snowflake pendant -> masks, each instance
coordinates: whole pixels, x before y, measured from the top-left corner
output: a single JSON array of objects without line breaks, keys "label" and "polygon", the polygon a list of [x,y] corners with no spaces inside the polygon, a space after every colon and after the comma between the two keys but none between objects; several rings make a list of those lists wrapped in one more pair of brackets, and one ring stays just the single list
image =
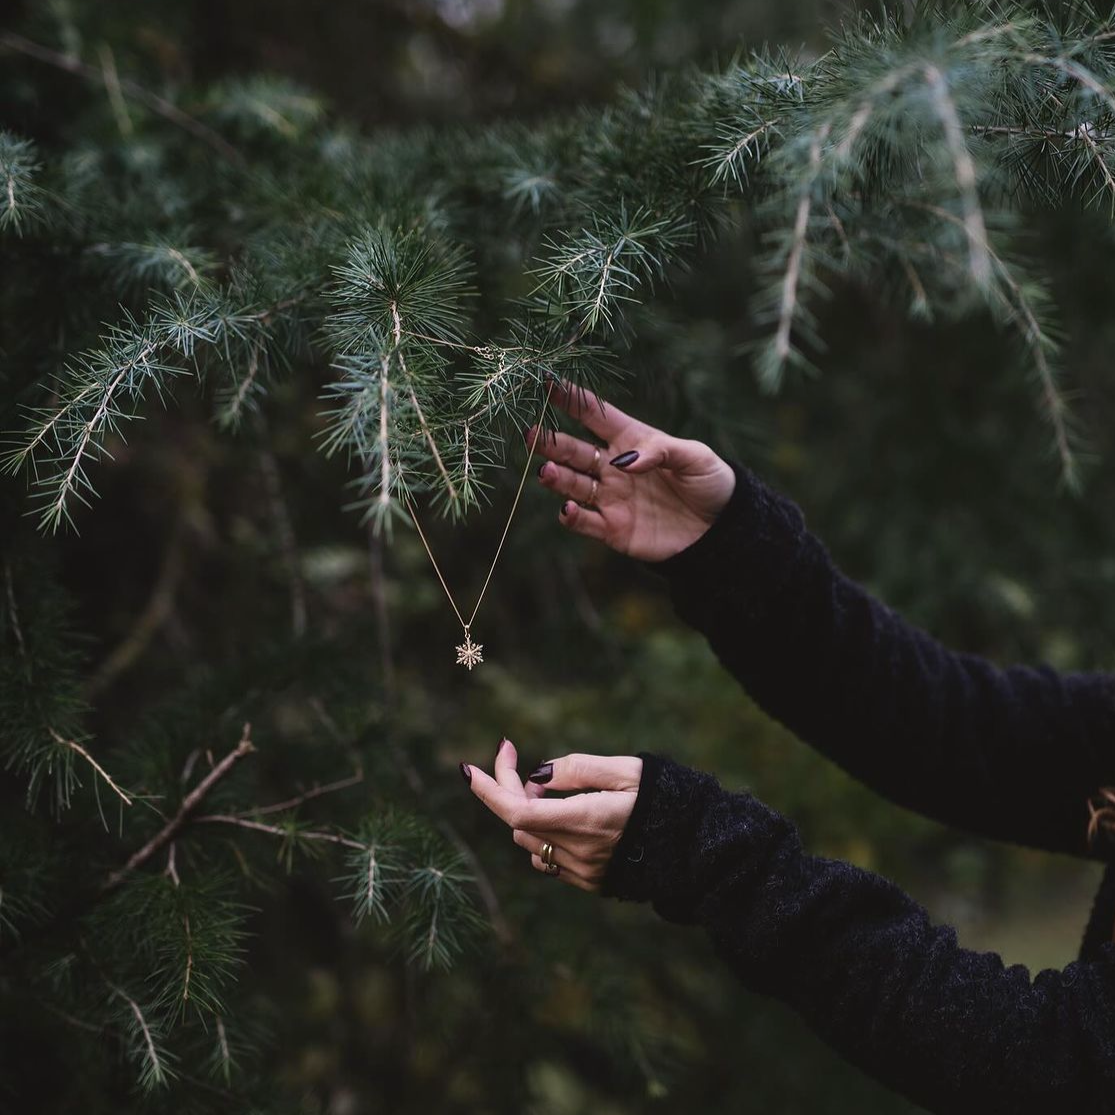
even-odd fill
[{"label": "snowflake pendant", "polygon": [[457,653],[456,664],[463,665],[470,671],[477,665],[483,663],[482,651],[483,645],[472,642],[469,632],[465,629],[466,638],[464,643],[456,647]]}]

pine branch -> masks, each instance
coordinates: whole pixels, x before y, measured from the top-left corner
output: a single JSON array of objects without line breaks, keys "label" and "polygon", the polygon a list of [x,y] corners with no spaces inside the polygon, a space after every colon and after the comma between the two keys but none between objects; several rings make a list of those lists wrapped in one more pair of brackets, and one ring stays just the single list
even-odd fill
[{"label": "pine branch", "polygon": [[144,864],[163,847],[174,838],[212,788],[244,757],[256,749],[250,741],[250,726],[246,724],[240,743],[216,764],[183,800],[174,816],[120,868],[110,874],[100,888],[102,893],[115,889],[133,872]]},{"label": "pine branch", "polygon": [[925,75],[933,92],[934,105],[943,125],[950,153],[954,163],[957,182],[960,188],[965,212],[964,228],[968,236],[972,278],[977,288],[984,288],[990,280],[990,265],[986,226],[978,193],[976,168],[964,139],[964,131],[955,103],[950,95],[947,78],[935,64],[925,66]]},{"label": "pine branch", "polygon": [[[118,88],[152,111],[185,130],[211,147],[229,161],[240,167],[247,166],[244,156],[223,137],[172,103],[146,89],[131,79],[118,79]],[[103,72],[73,56],[60,53],[13,32],[0,32],[0,46],[97,83],[104,81]]]}]

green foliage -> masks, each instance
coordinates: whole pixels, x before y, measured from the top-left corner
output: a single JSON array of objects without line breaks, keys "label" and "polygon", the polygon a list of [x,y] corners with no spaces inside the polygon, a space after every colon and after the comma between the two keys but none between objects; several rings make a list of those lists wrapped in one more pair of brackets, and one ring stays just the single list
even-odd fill
[{"label": "green foliage", "polygon": [[[741,700],[702,648],[662,626],[665,611],[625,565],[554,539],[553,508],[525,499],[482,616],[489,661],[475,677],[451,679],[453,623],[416,537],[382,533],[421,500],[447,516],[426,526],[457,591],[480,590],[503,515],[461,521],[487,501],[501,508],[522,465],[521,427],[559,419],[544,408],[547,371],[615,395],[632,383],[647,419],[767,461],[851,571],[956,644],[996,656],[1048,657],[1067,669],[1110,661],[1114,481],[1095,461],[1088,501],[1056,501],[1052,479],[1078,480],[1083,446],[1111,449],[1107,382],[1115,173],[1115,24],[1086,5],[953,5],[846,19],[821,51],[768,48],[649,80],[600,104],[481,124],[364,129],[285,77],[227,78],[223,64],[182,66],[174,43],[106,8],[73,4],[36,16],[25,29],[94,75],[25,58],[0,75],[0,185],[3,477],[0,493],[0,987],[3,1049],[73,1050],[74,1071],[48,1073],[59,1110],[338,1110],[356,1096],[401,1110],[557,1109],[641,1110],[646,1097],[695,1109],[894,1110],[777,1017],[728,990],[698,946],[629,910],[600,910],[526,871],[499,826],[462,793],[454,762],[486,760],[475,740],[510,731],[536,754],[658,748],[752,786],[797,818],[814,847],[944,887],[944,875],[989,888],[1009,859],[899,816],[806,754]],[[22,1075],[12,1053],[0,1087],[51,1105]],[[743,1049],[769,1073],[743,1082],[722,1075]],[[805,1055],[840,1085],[817,1092]]]}]

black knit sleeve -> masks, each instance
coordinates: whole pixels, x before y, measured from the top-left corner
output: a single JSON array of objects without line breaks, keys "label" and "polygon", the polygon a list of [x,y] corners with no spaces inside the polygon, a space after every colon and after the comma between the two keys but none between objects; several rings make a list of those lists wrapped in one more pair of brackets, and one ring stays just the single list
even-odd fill
[{"label": "black knit sleeve", "polygon": [[635,810],[614,852],[601,889],[605,896],[650,903],[666,920],[704,927],[720,956],[751,990],[784,1000],[843,1057],[914,1102],[947,1115],[1009,1111],[1018,1114],[1115,1110],[1115,946],[1104,945],[1098,959],[1032,975],[1022,966],[1006,967],[997,955],[960,948],[954,929],[933,924],[920,906],[887,880],[844,863],[804,854],[793,825],[749,794],[724,791],[714,777],[679,765],[664,757],[643,753],[644,768]]},{"label": "black knit sleeve", "polygon": [[984,835],[1078,855],[1096,854],[1087,846],[1088,798],[1115,780],[1115,684],[1108,674],[1058,674],[1047,666],[998,668],[979,656],[953,652],[908,623],[836,569],[822,544],[806,530],[800,509],[735,463],[737,482],[729,503],[703,537],[675,557],[646,566],[666,577],[677,614],[705,634],[718,657],[767,712],[862,781],[901,804],[932,817]]}]

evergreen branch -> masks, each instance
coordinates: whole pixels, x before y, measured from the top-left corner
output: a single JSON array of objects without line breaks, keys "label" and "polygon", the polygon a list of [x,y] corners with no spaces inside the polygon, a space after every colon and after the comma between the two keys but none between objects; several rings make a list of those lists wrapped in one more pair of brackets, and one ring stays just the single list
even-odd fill
[{"label": "evergreen branch", "polygon": [[335,833],[317,830],[295,830],[252,820],[239,814],[210,814],[193,818],[193,824],[226,824],[279,837],[285,840],[298,839],[330,843],[354,849],[365,850],[366,846],[359,842]]},{"label": "evergreen branch", "polygon": [[29,665],[29,661],[27,649],[19,619],[10,562],[5,561],[4,568],[6,593],[9,607],[9,618],[21,658]]},{"label": "evergreen branch", "polygon": [[61,746],[69,748],[87,760],[94,769],[125,805],[131,805],[133,800],[124,792],[104,769],[92,756],[87,750],[74,740],[65,738],[58,733],[52,726],[48,730],[53,739]]},{"label": "evergreen branch", "polygon": [[2,188],[0,199],[0,233],[11,228],[17,235],[42,215],[44,193],[34,180],[40,166],[34,159],[34,145],[29,141],[20,139],[0,128],[0,181]]},{"label": "evergreen branch", "polygon": [[134,128],[123,95],[113,52],[107,44],[103,43],[98,48],[104,84],[117,125],[122,137],[127,138],[133,134]]},{"label": "evergreen branch", "polygon": [[1070,59],[1049,56],[1033,53],[1023,55],[1024,60],[1038,65],[1051,67],[1072,78],[1107,105],[1109,111],[1115,113],[1115,95],[1095,74],[1079,63]]},{"label": "evergreen branch", "polygon": [[129,669],[145,650],[156,633],[169,617],[172,611],[184,567],[184,562],[187,513],[184,508],[176,518],[160,564],[160,569],[148,600],[128,632],[106,657],[90,678],[86,686],[86,695],[94,696],[109,687],[123,673]]},{"label": "evergreen branch", "polygon": [[295,638],[300,638],[305,634],[307,625],[307,599],[306,588],[299,566],[297,538],[295,534],[287,502],[284,498],[282,480],[277,461],[270,449],[264,447],[259,450],[259,461],[274,525],[286,570],[290,599],[292,632]]},{"label": "evergreen branch", "polygon": [[[231,162],[245,168],[247,163],[243,155],[223,137],[180,108],[130,79],[119,79],[119,88],[157,114],[180,127],[207,144]],[[73,56],[60,53],[13,32],[0,32],[0,45],[70,73],[98,83],[103,82],[103,72]]]},{"label": "evergreen branch", "polygon": [[458,498],[458,493],[446,468],[415,392],[413,382],[409,374],[402,349],[402,324],[397,302],[391,301],[392,335],[396,352],[404,378],[407,382],[410,399],[436,465],[442,476],[447,488],[450,499],[455,502]]},{"label": "evergreen branch", "polygon": [[122,988],[111,982],[102,972],[102,977],[115,996],[124,1000],[131,1012],[142,1035],[146,1057],[147,1069],[144,1079],[155,1085],[165,1085],[168,1081],[167,1068],[160,1057],[152,1031],[137,1001],[130,996]]},{"label": "evergreen branch", "polygon": [[155,350],[155,344],[148,344],[131,360],[124,363],[115,377],[108,385],[92,417],[86,422],[73,451],[69,467],[57,485],[57,495],[42,513],[42,523],[52,525],[55,530],[66,515],[66,498],[75,493],[76,486],[82,482],[83,472],[81,466],[94,434],[100,431],[102,423],[109,419],[115,393],[128,375],[145,363]]},{"label": "evergreen branch", "polygon": [[145,863],[177,834],[206,795],[244,757],[256,749],[250,741],[250,725],[245,724],[242,737],[238,745],[213,767],[190,793],[186,795],[174,816],[120,868],[110,874],[100,888],[101,893],[113,890],[133,872]]},{"label": "evergreen branch", "polygon": [[1092,125],[1085,123],[1076,128],[1074,133],[1087,147],[1100,174],[1104,186],[1111,196],[1111,212],[1115,216],[1115,177],[1110,166],[1104,157],[1094,136]]},{"label": "evergreen branch", "polygon": [[[288,800],[264,806],[255,807],[228,815],[239,818],[250,818],[292,810],[304,803],[322,796],[343,790],[360,783],[364,780],[364,770],[358,770],[351,776],[323,785],[316,785],[309,790]],[[195,818],[197,822],[211,819],[207,817]]]},{"label": "evergreen branch", "polygon": [[963,129],[955,103],[950,95],[947,80],[939,68],[931,63],[926,65],[924,71],[932,92],[935,106],[941,121],[955,169],[956,179],[961,191],[965,213],[964,227],[968,238],[972,278],[978,288],[985,288],[990,278],[990,266],[986,227],[979,198],[975,165],[964,139]]},{"label": "evergreen branch", "polygon": [[854,146],[874,114],[876,104],[881,98],[891,95],[904,81],[915,73],[922,63],[912,62],[888,73],[886,77],[871,88],[862,98],[850,121],[843,137],[835,149],[835,156],[841,160],[848,159]]},{"label": "evergreen branch", "polygon": [[774,368],[764,370],[763,379],[768,387],[777,384],[782,369],[791,356],[791,331],[799,298],[798,290],[813,198],[813,191],[821,164],[822,149],[832,126],[825,122],[814,135],[809,148],[809,173],[802,187],[795,218],[790,251],[782,284],[778,326],[774,341]]}]

